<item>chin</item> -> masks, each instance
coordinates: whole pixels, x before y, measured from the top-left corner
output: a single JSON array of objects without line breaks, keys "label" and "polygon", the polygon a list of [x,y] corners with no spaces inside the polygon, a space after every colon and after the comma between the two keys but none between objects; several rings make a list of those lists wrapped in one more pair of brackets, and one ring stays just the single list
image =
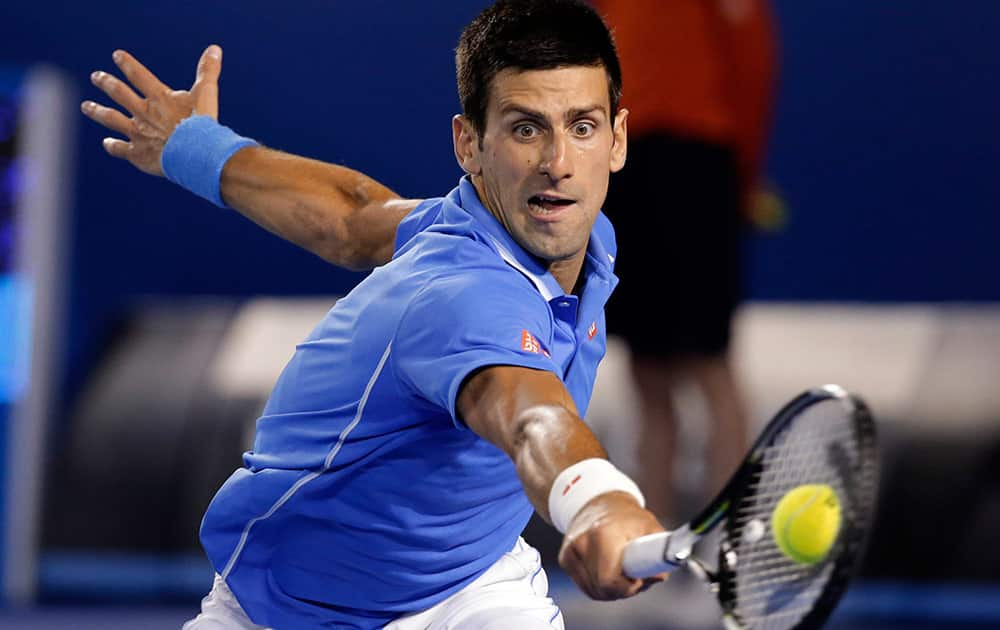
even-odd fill
[{"label": "chin", "polygon": [[549,262],[555,262],[571,258],[580,250],[571,250],[563,246],[556,247],[552,246],[550,247],[541,247],[531,251],[535,256]]},{"label": "chin", "polygon": [[545,235],[536,233],[524,239],[518,239],[524,249],[537,258],[550,262],[554,262],[572,258],[582,250],[586,249],[589,238],[589,231],[587,237],[580,243],[574,243],[569,240],[566,235]]}]

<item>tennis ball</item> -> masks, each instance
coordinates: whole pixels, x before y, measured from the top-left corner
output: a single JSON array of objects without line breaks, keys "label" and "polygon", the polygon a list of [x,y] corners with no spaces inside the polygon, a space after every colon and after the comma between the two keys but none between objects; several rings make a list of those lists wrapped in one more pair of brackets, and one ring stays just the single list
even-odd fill
[{"label": "tennis ball", "polygon": [[786,493],[778,503],[771,516],[771,527],[774,540],[777,545],[786,556],[798,563],[808,565],[817,563],[824,559],[836,540],[840,529],[841,517],[840,503],[833,488],[825,484],[809,484],[798,486]]}]

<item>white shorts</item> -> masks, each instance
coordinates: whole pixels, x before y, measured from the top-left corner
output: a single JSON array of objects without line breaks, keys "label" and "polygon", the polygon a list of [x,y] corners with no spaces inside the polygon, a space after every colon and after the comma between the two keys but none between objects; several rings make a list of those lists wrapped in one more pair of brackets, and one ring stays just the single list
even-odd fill
[{"label": "white shorts", "polygon": [[[519,537],[517,544],[482,575],[463,589],[427,610],[398,618],[385,626],[385,630],[508,630],[513,627],[522,630],[564,630],[564,622],[560,610],[548,595],[548,582],[537,551]],[[181,630],[268,630],[253,623],[247,616],[221,577],[217,575],[211,592],[202,600],[201,613],[194,619],[184,624]]]}]

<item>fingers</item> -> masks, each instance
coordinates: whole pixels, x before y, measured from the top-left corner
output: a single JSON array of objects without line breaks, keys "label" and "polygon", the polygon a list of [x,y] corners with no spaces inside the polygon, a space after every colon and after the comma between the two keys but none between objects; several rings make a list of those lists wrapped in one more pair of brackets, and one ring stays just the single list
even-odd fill
[{"label": "fingers", "polygon": [[564,544],[560,552],[558,560],[560,565],[571,578],[578,587],[582,591],[590,598],[596,600],[602,599],[598,591],[595,587],[595,582],[588,568],[586,561],[574,544]]},{"label": "fingers", "polygon": [[660,575],[647,578],[643,579],[640,587],[638,593],[644,592],[653,586],[662,583],[667,580],[668,574],[660,574]]},{"label": "fingers", "polygon": [[[111,130],[130,137],[134,131],[132,121],[119,111],[108,107],[102,106],[90,101],[85,101],[81,106],[81,111],[88,117]],[[115,157],[128,160],[133,146],[128,141],[108,137],[103,140],[102,145],[106,152]]]},{"label": "fingers", "polygon": [[102,71],[96,71],[91,74],[91,79],[92,83],[106,94],[116,103],[120,105],[134,115],[143,113],[146,108],[146,102],[138,95],[126,84],[114,76]]},{"label": "fingers", "polygon": [[222,49],[217,45],[211,45],[203,52],[197,67],[196,78],[191,90],[195,97],[195,114],[207,115],[217,119],[218,115],[218,81],[221,71]]},{"label": "fingers", "polygon": [[629,578],[622,572],[620,564],[608,563],[602,563],[596,570],[596,578],[600,587],[601,599],[610,600],[632,597],[642,591],[644,580]]},{"label": "fingers", "polygon": [[104,138],[102,145],[106,152],[115,157],[123,159],[129,159],[132,147],[131,144],[122,140],[113,138]]},{"label": "fingers", "polygon": [[591,545],[595,542],[585,535],[574,539],[566,539],[559,555],[559,563],[582,591],[591,599],[605,601],[626,598],[635,595],[662,579],[651,578],[649,581],[630,578],[623,574],[620,562],[614,560],[615,554],[603,554],[596,549],[602,545]]},{"label": "fingers", "polygon": [[105,72],[94,72],[91,77],[92,82],[127,112],[123,112],[88,101],[80,106],[84,114],[110,130],[124,135],[128,139],[105,138],[103,148],[112,156],[126,160],[145,173],[162,176],[161,156],[167,139],[180,121],[190,116],[194,110],[194,97],[189,91],[173,91],[162,83],[131,55],[120,49],[113,53],[114,60],[131,85]]},{"label": "fingers", "polygon": [[112,55],[114,62],[133,85],[143,94],[148,97],[155,96],[171,90],[161,82],[158,78],[130,54],[122,50],[116,50]]},{"label": "fingers", "polygon": [[113,131],[131,137],[133,132],[132,121],[119,111],[111,108],[99,105],[91,101],[86,101],[81,104],[81,111],[89,118]]}]

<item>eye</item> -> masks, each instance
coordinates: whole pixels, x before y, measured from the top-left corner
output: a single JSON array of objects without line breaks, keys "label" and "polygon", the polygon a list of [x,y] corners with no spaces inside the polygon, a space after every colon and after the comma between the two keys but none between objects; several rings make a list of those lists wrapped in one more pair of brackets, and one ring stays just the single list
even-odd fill
[{"label": "eye", "polygon": [[576,136],[581,137],[587,137],[593,134],[595,127],[594,123],[588,122],[579,122],[573,125],[573,132]]},{"label": "eye", "polygon": [[534,125],[530,124],[519,124],[514,129],[514,134],[521,139],[531,139],[537,136],[539,132],[538,128]]}]

